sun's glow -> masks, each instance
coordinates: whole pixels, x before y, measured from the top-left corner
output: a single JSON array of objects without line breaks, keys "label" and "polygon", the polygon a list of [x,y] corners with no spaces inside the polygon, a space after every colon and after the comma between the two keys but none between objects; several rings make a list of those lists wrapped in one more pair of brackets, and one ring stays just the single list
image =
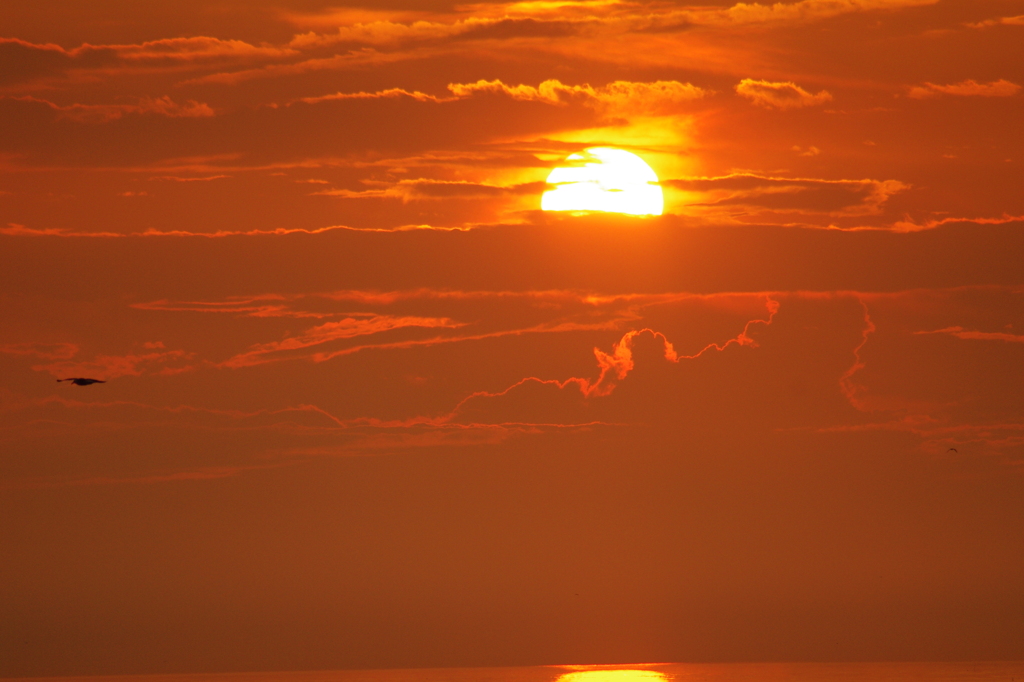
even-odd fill
[{"label": "sun's glow", "polygon": [[608,212],[636,215],[662,215],[664,199],[657,175],[642,158],[625,150],[606,147],[593,147],[569,156],[561,167],[553,169],[546,182],[554,187],[542,195],[541,207],[543,211]]}]

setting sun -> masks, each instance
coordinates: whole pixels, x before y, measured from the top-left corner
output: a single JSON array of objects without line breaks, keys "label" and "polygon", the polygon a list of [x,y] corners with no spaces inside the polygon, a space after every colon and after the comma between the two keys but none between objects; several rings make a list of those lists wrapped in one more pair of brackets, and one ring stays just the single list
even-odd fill
[{"label": "setting sun", "polygon": [[603,147],[593,147],[567,157],[565,164],[552,170],[546,182],[554,187],[542,195],[542,211],[589,211],[619,213],[635,215],[661,215],[663,211],[663,194],[656,174],[642,158],[625,150]]}]

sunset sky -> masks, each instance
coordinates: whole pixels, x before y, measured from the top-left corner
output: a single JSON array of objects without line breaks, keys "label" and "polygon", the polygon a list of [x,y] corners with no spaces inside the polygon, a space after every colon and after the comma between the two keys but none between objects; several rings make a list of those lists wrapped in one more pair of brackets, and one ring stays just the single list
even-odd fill
[{"label": "sunset sky", "polygon": [[[500,2],[296,0],[42,0],[4,3],[0,20],[0,676],[684,661],[1024,660],[1024,0],[788,0],[776,4],[606,0]],[[659,177],[663,216],[540,210],[548,176],[571,154],[604,146],[638,154]],[[55,381],[75,376],[106,381],[84,387]]]}]

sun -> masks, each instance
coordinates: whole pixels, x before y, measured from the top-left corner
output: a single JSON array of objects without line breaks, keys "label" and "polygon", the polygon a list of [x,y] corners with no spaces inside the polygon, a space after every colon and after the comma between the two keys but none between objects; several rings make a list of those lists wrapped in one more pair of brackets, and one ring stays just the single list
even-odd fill
[{"label": "sun", "polygon": [[542,195],[541,206],[543,211],[609,212],[636,215],[662,215],[664,199],[657,175],[641,157],[625,150],[607,147],[593,147],[568,156],[563,165],[553,169],[546,182],[554,187]]}]

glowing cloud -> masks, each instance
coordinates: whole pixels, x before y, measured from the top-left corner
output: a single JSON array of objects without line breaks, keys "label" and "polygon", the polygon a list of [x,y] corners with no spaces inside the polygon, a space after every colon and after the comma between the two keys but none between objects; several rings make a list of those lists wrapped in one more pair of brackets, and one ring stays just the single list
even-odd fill
[{"label": "glowing cloud", "polygon": [[492,81],[482,80],[472,83],[449,83],[448,88],[456,98],[465,98],[481,92],[502,93],[516,100],[542,102],[555,105],[564,105],[575,99],[608,113],[622,113],[629,112],[649,114],[672,108],[686,102],[702,98],[707,95],[708,91],[694,85],[677,81],[657,81],[649,82],[615,81],[599,87],[594,87],[588,84],[578,85],[565,84],[556,79],[545,80],[535,87],[523,84],[511,86],[497,79]]}]

